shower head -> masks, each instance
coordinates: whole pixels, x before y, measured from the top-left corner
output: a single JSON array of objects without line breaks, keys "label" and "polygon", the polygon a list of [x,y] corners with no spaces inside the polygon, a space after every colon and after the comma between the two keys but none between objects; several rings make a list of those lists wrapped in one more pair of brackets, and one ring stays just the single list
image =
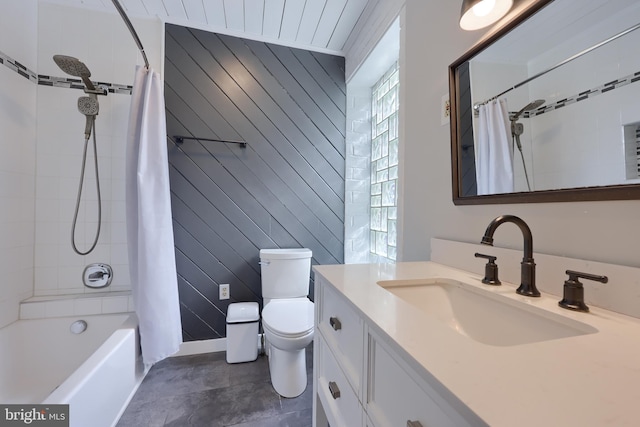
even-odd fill
[{"label": "shower head", "polygon": [[73,76],[80,77],[90,77],[91,73],[87,66],[76,58],[70,56],[60,55],[54,55],[53,58],[55,63],[66,73]]},{"label": "shower head", "polygon": [[78,111],[87,116],[94,116],[98,114],[99,110],[99,105],[97,100],[98,99],[90,96],[83,96],[78,99],[77,105],[78,107]]},{"label": "shower head", "polygon": [[517,112],[511,120],[513,121],[517,121],[520,116],[525,112],[531,111],[536,109],[543,105],[546,101],[542,99],[538,99],[538,100],[533,101],[528,104],[521,109],[521,110]]},{"label": "shower head", "polygon": [[521,111],[530,111],[538,108],[544,104],[546,100],[542,99],[538,99],[538,100],[533,101],[526,105]]},{"label": "shower head", "polygon": [[70,75],[81,78],[88,90],[95,92],[96,88],[90,80],[91,72],[85,64],[76,58],[70,56],[60,55],[54,55],[53,58],[54,62],[58,65],[61,70]]},{"label": "shower head", "polygon": [[96,95],[89,96],[83,96],[79,98],[77,103],[78,111],[86,116],[85,137],[87,139],[90,137],[94,122],[97,115],[99,111],[99,106]]}]

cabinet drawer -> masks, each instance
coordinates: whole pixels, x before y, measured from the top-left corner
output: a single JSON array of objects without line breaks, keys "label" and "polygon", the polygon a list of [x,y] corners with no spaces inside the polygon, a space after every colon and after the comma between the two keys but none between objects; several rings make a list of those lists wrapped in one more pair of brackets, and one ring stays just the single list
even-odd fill
[{"label": "cabinet drawer", "polygon": [[329,422],[332,427],[358,427],[362,426],[362,408],[356,394],[352,388],[341,370],[323,338],[320,335],[313,345],[318,346],[317,375],[317,392]]},{"label": "cabinet drawer", "polygon": [[318,322],[318,326],[327,343],[334,353],[345,374],[358,395],[361,387],[361,372],[364,360],[363,356],[364,346],[364,332],[363,321],[335,290],[323,282],[320,289],[321,295],[321,304]]},{"label": "cabinet drawer", "polygon": [[463,424],[457,424],[450,417],[436,402],[426,390],[413,379],[418,376],[414,373],[409,373],[398,363],[386,347],[370,337],[369,342],[369,380],[367,388],[367,398],[366,411],[373,422],[378,426],[402,426],[413,425],[425,427],[434,426],[441,427],[448,426],[455,427]]}]

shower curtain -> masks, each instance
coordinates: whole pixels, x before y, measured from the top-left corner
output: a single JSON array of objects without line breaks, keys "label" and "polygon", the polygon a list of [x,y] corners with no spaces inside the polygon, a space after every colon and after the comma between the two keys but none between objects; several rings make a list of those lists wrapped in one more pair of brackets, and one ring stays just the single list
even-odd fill
[{"label": "shower curtain", "polygon": [[177,352],[182,341],[171,210],[166,137],[166,128],[163,83],[158,73],[140,66],[136,70],[132,96],[127,142],[126,177],[126,210],[128,247],[131,281],[135,310],[138,317],[143,361],[147,367]]},{"label": "shower curtain", "polygon": [[492,101],[480,106],[475,146],[477,189],[477,195],[506,193],[513,192],[514,187],[513,166],[513,148],[511,142],[511,130],[506,98]]}]

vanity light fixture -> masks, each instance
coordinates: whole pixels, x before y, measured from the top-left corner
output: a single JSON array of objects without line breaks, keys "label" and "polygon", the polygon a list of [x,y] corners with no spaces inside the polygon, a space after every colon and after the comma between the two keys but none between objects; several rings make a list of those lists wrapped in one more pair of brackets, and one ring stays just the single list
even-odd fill
[{"label": "vanity light fixture", "polygon": [[463,0],[461,11],[461,15],[459,24],[462,29],[470,31],[480,29],[490,25],[494,23],[507,14],[513,4],[513,0]]}]

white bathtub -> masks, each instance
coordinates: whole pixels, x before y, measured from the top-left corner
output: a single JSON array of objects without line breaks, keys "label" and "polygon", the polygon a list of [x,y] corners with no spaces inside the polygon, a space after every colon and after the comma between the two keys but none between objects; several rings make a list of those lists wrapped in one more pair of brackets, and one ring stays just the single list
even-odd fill
[{"label": "white bathtub", "polygon": [[[109,427],[115,425],[145,374],[139,353],[135,314],[114,314],[65,317],[34,320],[20,320],[0,329],[0,402],[24,404],[70,404],[70,427]],[[75,320],[85,320],[88,326],[85,332],[78,334],[71,333],[70,326]]]}]

